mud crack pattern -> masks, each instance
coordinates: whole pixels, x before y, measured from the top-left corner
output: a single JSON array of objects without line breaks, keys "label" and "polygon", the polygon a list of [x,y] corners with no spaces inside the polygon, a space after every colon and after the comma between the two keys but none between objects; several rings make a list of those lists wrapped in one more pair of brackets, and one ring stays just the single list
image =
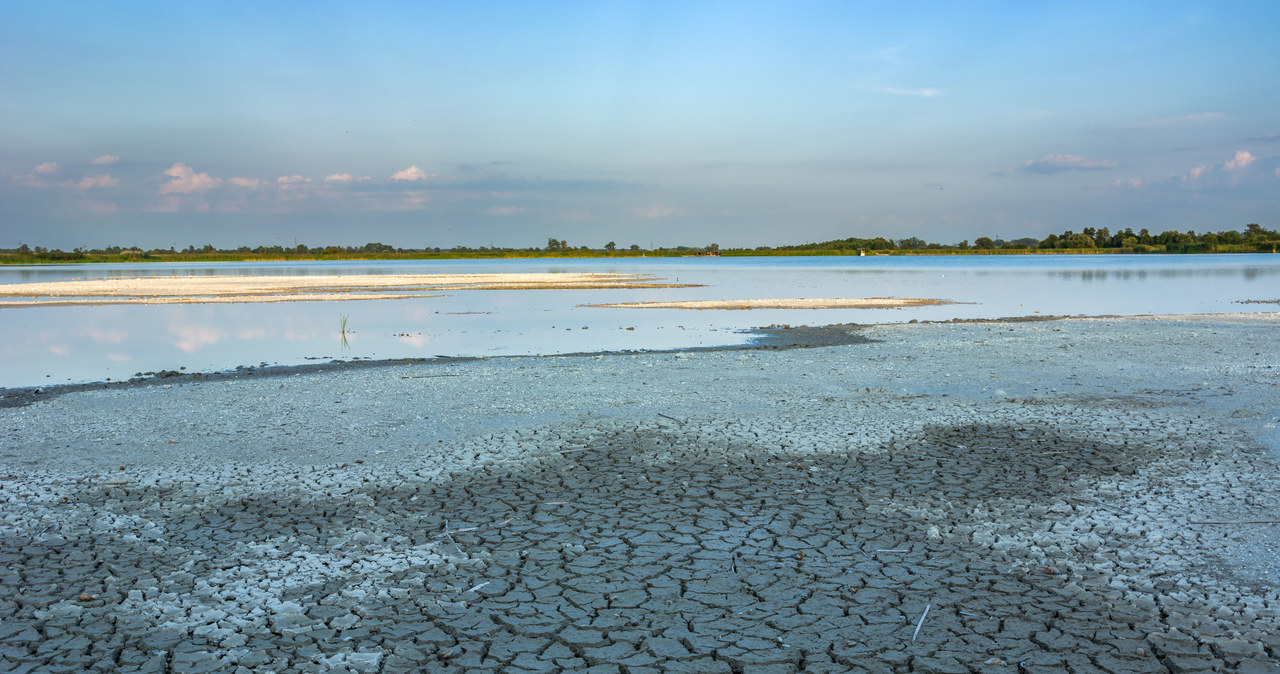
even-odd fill
[{"label": "mud crack pattern", "polygon": [[[1240,530],[1197,522],[1269,519],[1277,512],[1276,465],[1255,441],[1227,418],[1152,397],[1087,395],[973,399],[848,387],[842,394],[794,382],[785,400],[771,391],[745,412],[729,415],[584,414],[422,442],[393,461],[177,460],[130,466],[123,473],[8,465],[0,483],[0,583],[0,656],[6,671],[167,671],[1062,672],[1276,671],[1280,666],[1276,588],[1227,556]],[[707,354],[691,359],[685,381],[727,376]],[[506,384],[476,378],[476,397]]]}]

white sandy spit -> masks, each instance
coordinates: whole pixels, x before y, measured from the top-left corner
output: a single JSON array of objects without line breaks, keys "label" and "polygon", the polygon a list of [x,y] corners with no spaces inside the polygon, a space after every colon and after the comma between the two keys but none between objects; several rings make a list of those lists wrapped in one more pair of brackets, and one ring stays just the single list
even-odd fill
[{"label": "white sandy spit", "polygon": [[605,289],[692,287],[688,284],[670,284],[650,275],[591,273],[500,273],[496,274],[467,274],[316,276],[269,276],[149,277],[13,284],[0,285],[0,307],[65,305],[323,301],[425,297],[422,293],[454,290]]},{"label": "white sandy spit", "polygon": [[639,302],[600,304],[592,304],[584,306],[604,308],[679,309],[704,310],[796,309],[829,309],[894,308],[938,305],[949,303],[938,299],[903,298],[784,298],[780,299],[751,299]]}]

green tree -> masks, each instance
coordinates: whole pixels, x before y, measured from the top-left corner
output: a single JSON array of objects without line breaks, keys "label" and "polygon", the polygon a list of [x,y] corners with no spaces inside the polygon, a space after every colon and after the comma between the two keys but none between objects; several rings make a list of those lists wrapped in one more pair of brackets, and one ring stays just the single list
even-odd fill
[{"label": "green tree", "polygon": [[1065,237],[1059,240],[1061,247],[1071,249],[1090,249],[1095,247],[1095,243],[1093,238],[1083,233],[1076,233]]},{"label": "green tree", "polygon": [[1105,227],[1097,230],[1094,234],[1095,247],[1102,248],[1106,246],[1111,238],[1110,229]]},{"label": "green tree", "polygon": [[995,242],[991,238],[983,236],[974,240],[974,247],[981,250],[991,250],[996,248]]},{"label": "green tree", "polygon": [[612,241],[605,244],[605,250],[612,252],[616,250],[616,243]]},{"label": "green tree", "polygon": [[1265,229],[1256,223],[1249,223],[1243,235],[1244,242],[1265,241],[1274,240],[1280,238],[1280,234],[1274,231]]}]

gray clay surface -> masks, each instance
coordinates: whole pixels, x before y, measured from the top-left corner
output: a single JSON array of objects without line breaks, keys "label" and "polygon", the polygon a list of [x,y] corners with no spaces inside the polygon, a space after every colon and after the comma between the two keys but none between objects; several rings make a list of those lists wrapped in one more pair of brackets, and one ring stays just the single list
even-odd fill
[{"label": "gray clay surface", "polygon": [[6,672],[106,671],[1089,672],[1280,672],[1280,525],[1274,427],[1280,415],[1280,323],[1263,316],[881,326],[862,330],[863,343],[800,349],[503,359],[395,365],[202,381],[183,376],[138,386],[69,392],[0,410],[0,664]]}]

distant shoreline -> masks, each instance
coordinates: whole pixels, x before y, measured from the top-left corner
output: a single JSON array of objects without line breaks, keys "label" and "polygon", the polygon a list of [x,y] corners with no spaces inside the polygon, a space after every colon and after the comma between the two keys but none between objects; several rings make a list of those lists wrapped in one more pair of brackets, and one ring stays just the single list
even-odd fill
[{"label": "distant shoreline", "polygon": [[1280,242],[1267,241],[1256,244],[1143,246],[1132,248],[973,249],[943,248],[911,250],[802,249],[778,248],[765,250],[749,249],[723,249],[714,255],[700,254],[697,249],[682,248],[638,251],[579,250],[560,252],[514,250],[488,251],[410,251],[368,254],[360,253],[301,253],[297,254],[219,253],[148,253],[132,255],[121,254],[63,253],[43,256],[0,253],[0,265],[114,264],[129,263],[163,264],[169,263],[248,262],[303,262],[445,260],[568,259],[701,258],[734,257],[837,257],[928,256],[1163,255],[1223,255],[1280,253]]}]

